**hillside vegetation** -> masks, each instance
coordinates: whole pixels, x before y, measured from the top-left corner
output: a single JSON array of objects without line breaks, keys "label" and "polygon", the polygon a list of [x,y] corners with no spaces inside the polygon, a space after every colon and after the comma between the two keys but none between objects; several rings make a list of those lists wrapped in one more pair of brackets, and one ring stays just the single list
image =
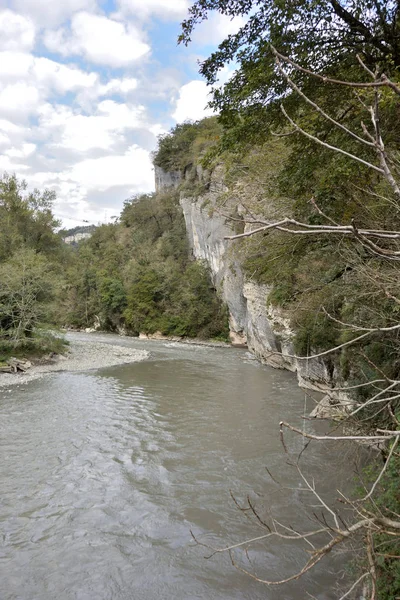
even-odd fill
[{"label": "hillside vegetation", "polygon": [[136,197],[126,202],[118,223],[106,225],[97,228],[90,239],[80,244],[76,253],[71,255],[71,263],[67,273],[67,288],[64,304],[64,318],[66,323],[79,327],[90,327],[97,320],[103,329],[111,331],[123,330],[133,335],[141,333],[151,334],[157,332],[172,336],[227,339],[228,333],[226,310],[212,285],[207,266],[192,259],[186,236],[184,221],[177,194],[170,192]]},{"label": "hillside vegetation", "polygon": [[67,247],[62,240],[66,231],[56,232],[58,224],[52,213],[54,194],[48,191],[27,193],[25,184],[13,176],[5,175],[0,183],[0,358],[4,360],[11,355],[36,355],[62,350],[62,339],[49,332],[56,327],[90,328],[95,325],[106,331],[123,331],[133,335],[160,332],[164,335],[208,339],[228,340],[228,318],[226,310],[212,285],[207,265],[193,261],[188,245],[183,216],[176,193],[139,196],[126,201],[119,222],[94,228],[92,237],[75,248]]}]

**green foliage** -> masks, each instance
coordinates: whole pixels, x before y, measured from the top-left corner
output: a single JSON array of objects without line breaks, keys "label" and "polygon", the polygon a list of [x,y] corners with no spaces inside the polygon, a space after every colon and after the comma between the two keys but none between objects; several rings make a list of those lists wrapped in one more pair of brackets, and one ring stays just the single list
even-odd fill
[{"label": "green foliage", "polygon": [[55,283],[51,271],[51,267],[48,261],[42,256],[29,249],[23,249],[15,253],[11,258],[0,265],[0,280],[2,284],[0,292],[0,330],[2,336],[14,339],[16,346],[22,338],[31,337],[35,328],[46,316],[46,307],[53,298]]},{"label": "green foliage", "polygon": [[[369,75],[362,70],[354,69],[357,54],[362,54],[372,71],[377,63],[389,75],[394,75],[400,63],[400,42],[397,34],[398,20],[398,6],[395,2],[360,0],[345,3],[307,0],[269,0],[263,3],[256,0],[198,0],[189,8],[189,18],[183,22],[179,42],[188,44],[197,25],[208,18],[215,11],[232,18],[240,15],[245,17],[243,25],[236,34],[229,35],[209,57],[200,64],[200,72],[211,86],[217,83],[221,68],[231,63],[235,64],[235,72],[226,85],[214,87],[213,106],[220,111],[222,123],[229,129],[224,141],[228,144],[259,141],[269,134],[271,121],[279,122],[282,116],[276,103],[292,89],[276,68],[275,59],[270,47],[270,43],[279,51],[299,62],[303,67],[343,79],[347,75],[365,80]],[[297,82],[302,88],[304,83],[311,89],[307,77],[302,73],[294,73]],[[339,93],[346,94],[342,88]]]},{"label": "green foliage", "polygon": [[166,171],[181,171],[199,159],[199,158],[209,147],[218,142],[221,134],[221,129],[215,116],[195,122],[186,122],[177,125],[167,134],[163,135],[158,138],[158,149],[153,157],[153,161],[156,166],[160,167]]},{"label": "green foliage", "polygon": [[6,173],[0,180],[0,261],[6,260],[17,250],[22,247],[30,248],[37,252],[50,256],[58,253],[61,246],[61,241],[55,232],[55,228],[59,224],[52,214],[52,204],[55,198],[55,193],[46,189],[42,194],[37,190],[27,194],[27,183],[17,179],[15,175],[11,176]]},{"label": "green foliage", "polygon": [[123,284],[121,280],[106,276],[101,280],[100,293],[100,300],[105,309],[110,312],[122,312],[126,305],[126,293]]},{"label": "green foliage", "polygon": [[161,194],[139,196],[126,201],[121,216],[120,223],[97,228],[92,237],[79,247],[68,273],[69,287],[67,305],[67,321],[78,326],[91,326],[97,317],[104,329],[114,330],[123,325],[132,334],[161,332],[166,335],[176,335],[186,337],[228,337],[227,315],[211,284],[210,275],[205,266],[191,261],[183,215],[176,193],[159,193]]},{"label": "green foliage", "polygon": [[[375,554],[377,577],[377,600],[398,600],[400,587],[400,541],[398,536],[389,535],[385,532],[377,531],[373,539]],[[391,459],[383,476],[379,483],[379,492],[373,502],[368,507],[372,514],[378,510],[382,516],[394,520],[400,513],[400,488],[398,484],[400,469],[400,456],[395,452]],[[382,462],[376,460],[363,470],[363,485],[359,487],[358,493],[362,498],[365,494],[365,483],[371,484],[375,482],[382,468]],[[387,448],[386,456],[391,449]]]},{"label": "green foliage", "polygon": [[51,353],[60,354],[64,353],[69,342],[59,335],[55,333],[53,329],[47,330],[36,329],[32,337],[22,339],[16,347],[11,341],[0,337],[0,363],[5,364],[10,357],[22,358],[33,358],[33,359],[47,355]]},{"label": "green foliage", "polygon": [[169,268],[167,272],[162,266],[140,270],[128,293],[128,306],[124,314],[128,326],[135,332],[153,333],[158,330],[165,335],[174,335],[186,337],[215,338],[228,339],[227,315],[226,310],[219,301],[211,285],[209,272],[205,265],[197,262],[187,264],[182,274],[180,268]]},{"label": "green foliage", "polygon": [[37,334],[40,323],[55,320],[55,301],[61,286],[60,263],[63,259],[62,243],[55,231],[58,224],[52,213],[52,204],[56,195],[48,189],[41,193],[37,190],[27,194],[27,184],[13,176],[6,174],[0,179],[0,344],[3,351],[38,353],[59,344],[50,334],[45,336]]}]

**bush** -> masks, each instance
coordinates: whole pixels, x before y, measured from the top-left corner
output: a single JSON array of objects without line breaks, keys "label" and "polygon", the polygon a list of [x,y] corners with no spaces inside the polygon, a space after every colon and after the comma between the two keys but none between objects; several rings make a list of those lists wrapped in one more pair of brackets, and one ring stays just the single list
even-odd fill
[{"label": "bush", "polygon": [[63,354],[70,343],[61,336],[49,331],[35,331],[33,337],[21,339],[17,345],[13,341],[6,339],[0,339],[0,362],[4,362],[12,356],[19,357],[39,357],[53,352],[57,354]]}]

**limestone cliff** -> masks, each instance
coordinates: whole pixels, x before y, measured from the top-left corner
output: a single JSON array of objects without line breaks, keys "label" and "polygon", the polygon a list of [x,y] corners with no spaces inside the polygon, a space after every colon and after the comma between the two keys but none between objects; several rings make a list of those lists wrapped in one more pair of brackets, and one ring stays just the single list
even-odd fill
[{"label": "limestone cliff", "polygon": [[177,188],[181,180],[181,175],[180,171],[172,171],[168,172],[164,170],[157,166],[155,166],[155,188],[157,192],[164,189]]},{"label": "limestone cliff", "polygon": [[[214,283],[229,308],[231,339],[233,344],[244,345],[262,362],[274,367],[288,369],[297,373],[300,385],[322,391],[330,389],[334,375],[322,360],[309,360],[299,361],[293,358],[294,352],[292,340],[293,336],[288,315],[283,310],[268,303],[268,298],[271,291],[270,287],[246,280],[241,267],[242,261],[239,246],[224,238],[233,234],[232,222],[228,220],[217,206],[217,199],[228,190],[224,182],[224,168],[220,165],[210,175],[200,167],[188,169],[185,173],[176,172],[170,174],[157,167],[157,190],[176,188],[181,184],[180,201],[184,214],[188,236],[194,257],[207,262],[210,268]],[[234,197],[227,202],[237,203]],[[200,191],[194,195],[195,188]]]}]

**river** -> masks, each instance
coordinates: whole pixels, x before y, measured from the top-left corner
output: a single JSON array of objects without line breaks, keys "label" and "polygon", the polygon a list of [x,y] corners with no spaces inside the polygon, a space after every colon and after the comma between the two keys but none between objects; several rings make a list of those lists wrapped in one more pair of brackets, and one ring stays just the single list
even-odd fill
[{"label": "river", "polygon": [[[204,559],[207,550],[193,543],[190,530],[203,542],[222,546],[260,535],[264,532],[241,513],[230,497],[230,490],[242,501],[249,493],[263,514],[269,511],[278,519],[295,527],[312,528],[307,504],[316,504],[299,489],[300,484],[293,468],[288,464],[279,439],[278,423],[282,418],[296,425],[303,423],[305,395],[292,374],[260,365],[244,350],[146,341],[110,336],[76,334],[75,340],[94,339],[150,351],[150,358],[144,362],[83,372],[52,373],[41,379],[0,392],[1,459],[0,464],[0,600],[256,600],[260,599],[303,600],[308,592],[320,600],[336,598],[335,587],[345,562],[342,557],[328,556],[306,579],[278,588],[267,588],[235,569],[226,554]],[[341,446],[314,445],[306,453],[322,495],[333,496],[337,488],[352,482],[348,452]],[[250,553],[259,575],[276,579],[293,574],[305,558],[297,545],[265,541]],[[300,437],[288,436],[289,450],[300,451],[303,443]],[[289,489],[283,491],[270,479],[266,467]],[[307,428],[312,431],[321,424],[307,423]]]}]

